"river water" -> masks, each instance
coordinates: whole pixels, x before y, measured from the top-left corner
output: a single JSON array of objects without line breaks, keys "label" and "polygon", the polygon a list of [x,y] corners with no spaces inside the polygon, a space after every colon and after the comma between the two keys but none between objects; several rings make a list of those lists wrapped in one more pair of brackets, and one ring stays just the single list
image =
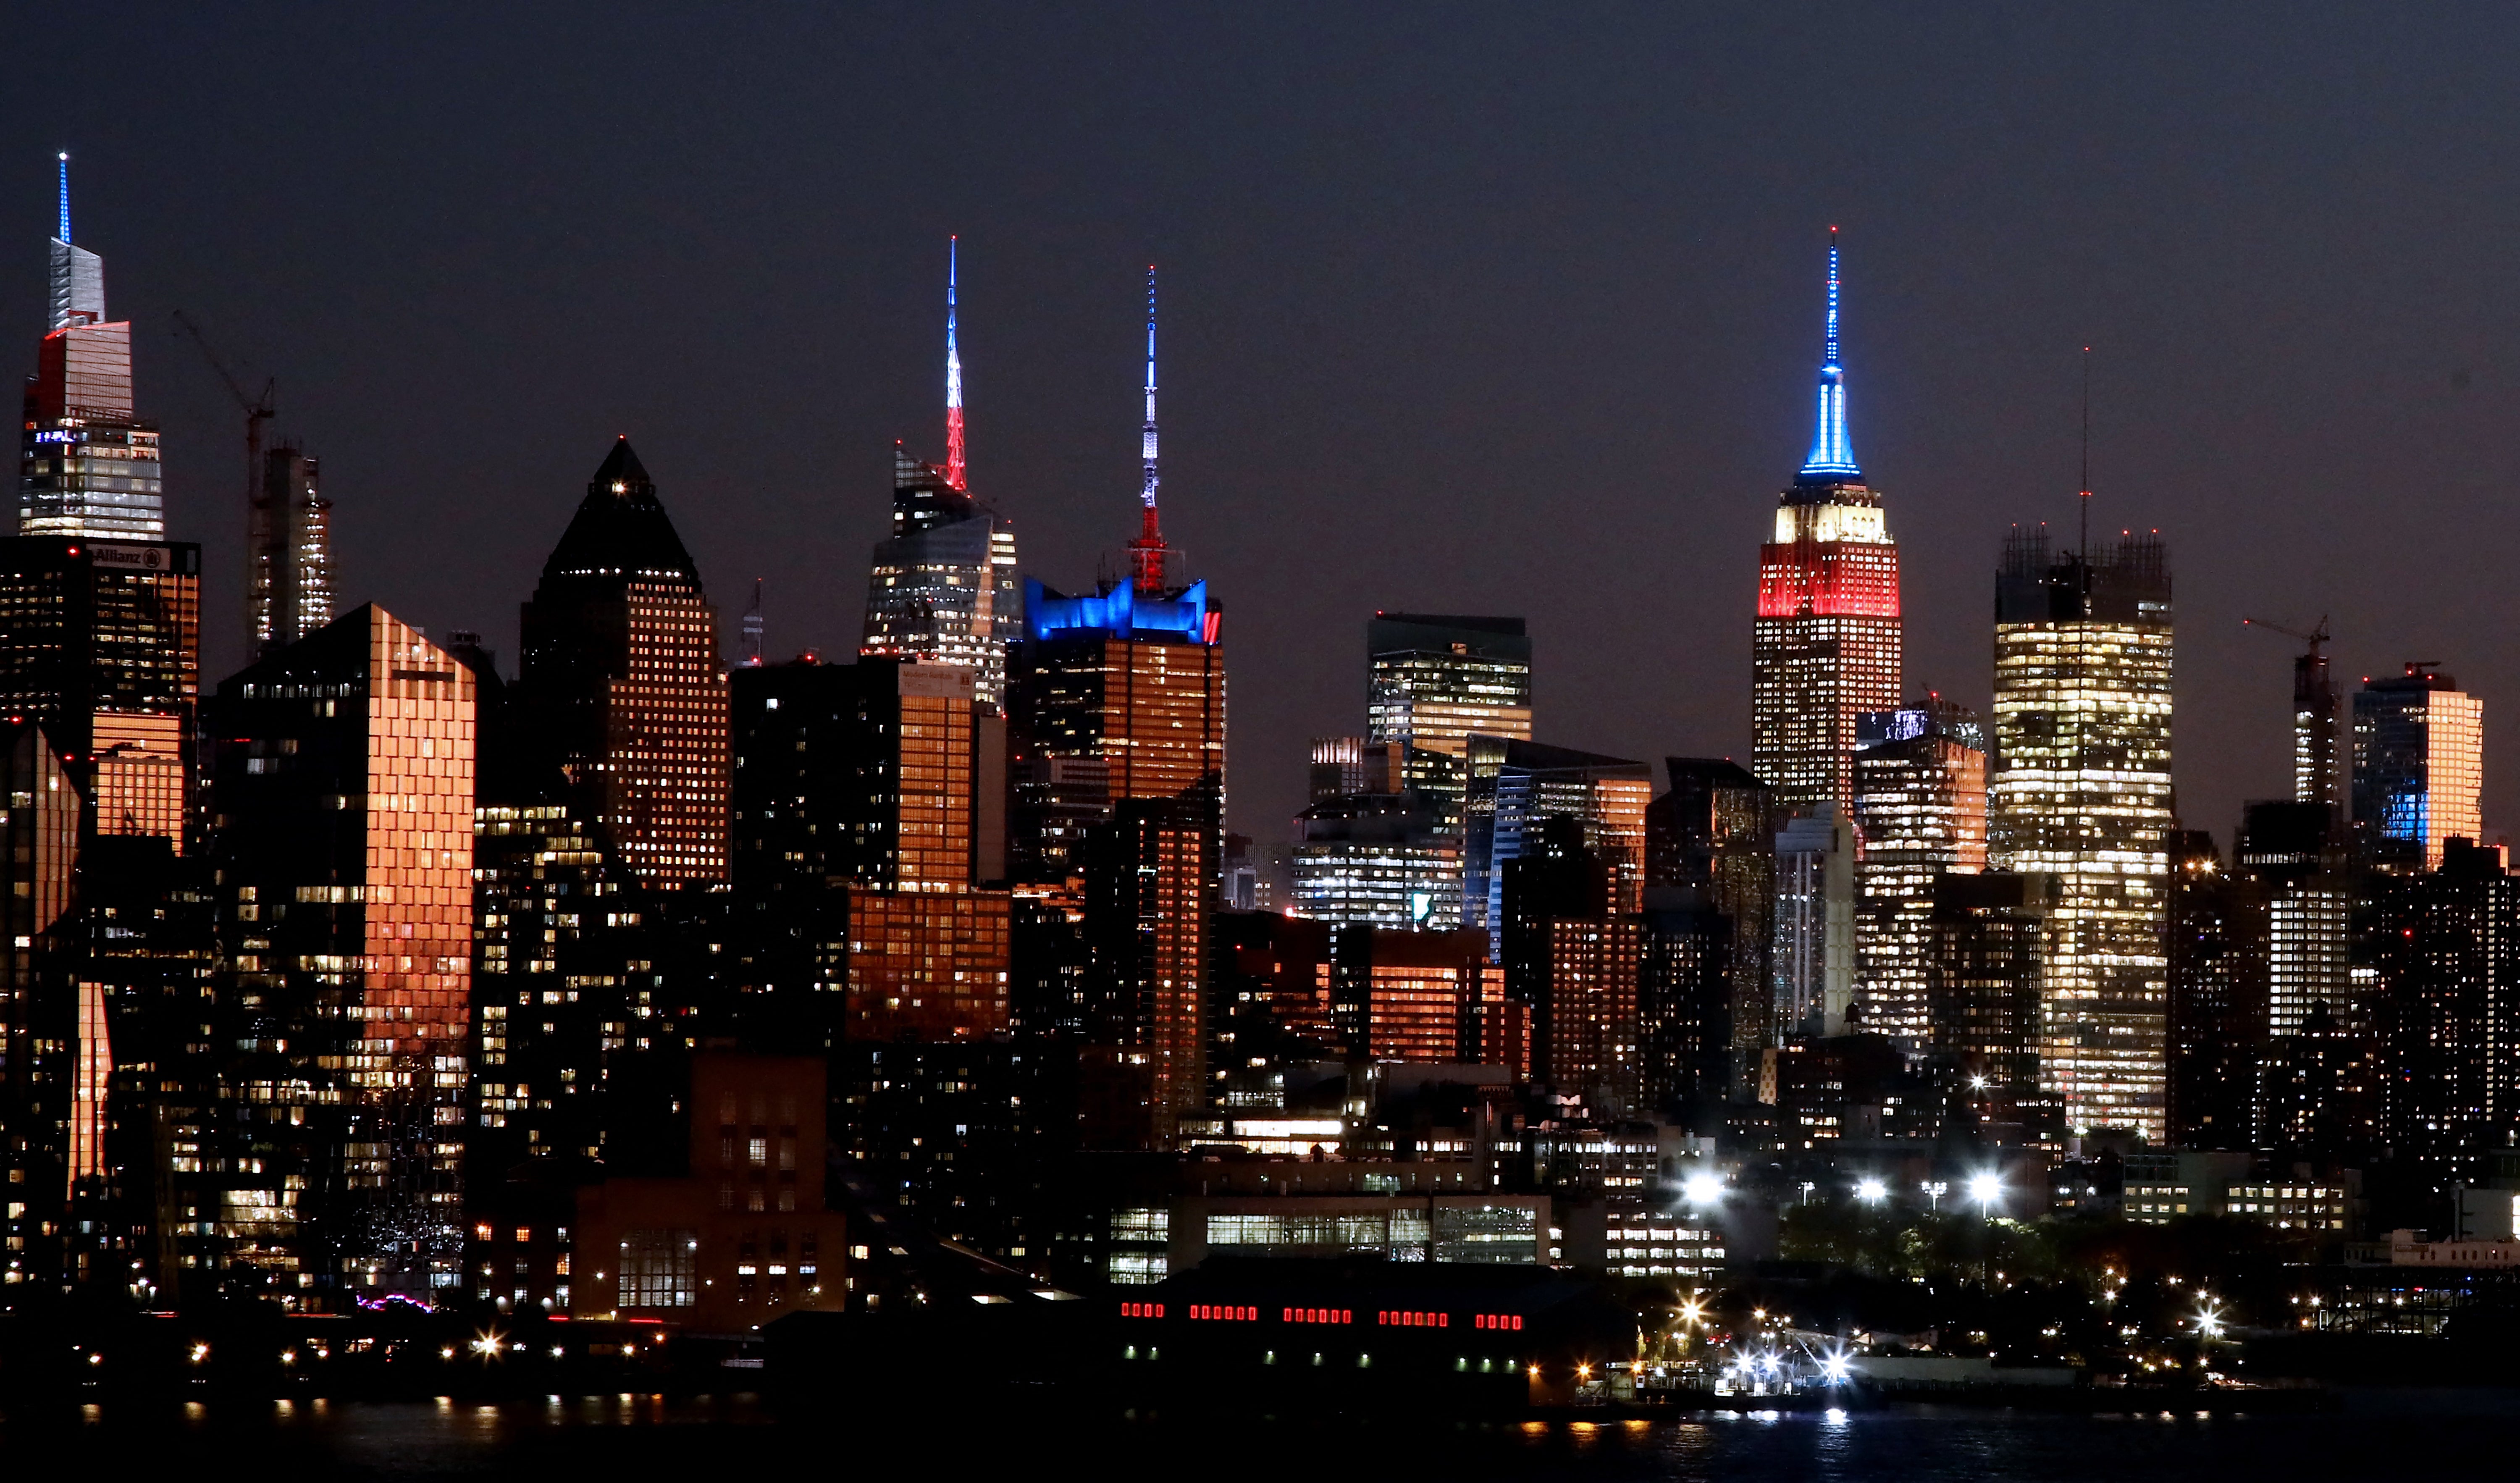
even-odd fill
[{"label": "river water", "polygon": [[1245,1418],[1160,1422],[1091,1418],[1046,1421],[994,1413],[909,1417],[804,1412],[776,1418],[745,1398],[669,1403],[626,1397],[488,1406],[452,1402],[100,1407],[0,1422],[0,1461],[53,1454],[77,1458],[78,1475],[112,1477],[142,1466],[170,1477],[272,1479],[532,1477],[547,1483],[608,1483],[658,1477],[716,1483],[792,1470],[799,1479],[876,1478],[910,1471],[919,1483],[957,1478],[1265,1479],[1486,1483],[1490,1480],[1866,1480],[1870,1483],[2001,1479],[2147,1483],[2336,1480],[2380,1483],[2410,1473],[2475,1479],[2520,1475],[2520,1391],[2350,1391],[2340,1412],[2303,1416],[2068,1416],[1911,1407],[1844,1414],[1746,1416],[1657,1422],[1463,1424],[1409,1418],[1322,1423]]}]

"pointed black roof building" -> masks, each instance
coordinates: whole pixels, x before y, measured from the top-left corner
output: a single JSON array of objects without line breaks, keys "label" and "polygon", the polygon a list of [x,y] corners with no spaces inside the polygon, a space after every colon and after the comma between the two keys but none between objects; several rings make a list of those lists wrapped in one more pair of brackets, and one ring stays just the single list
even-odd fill
[{"label": "pointed black roof building", "polygon": [[527,737],[567,779],[571,802],[645,881],[666,887],[725,878],[727,867],[728,729],[726,679],[718,649],[716,612],[649,475],[624,436],[610,450],[548,561],[533,598],[522,608],[518,707]]}]

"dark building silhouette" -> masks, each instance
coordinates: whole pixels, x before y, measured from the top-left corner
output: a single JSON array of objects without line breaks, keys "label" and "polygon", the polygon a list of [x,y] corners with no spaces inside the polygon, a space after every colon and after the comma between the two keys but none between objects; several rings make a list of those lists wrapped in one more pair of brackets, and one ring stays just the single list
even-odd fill
[{"label": "dark building silhouette", "polygon": [[1646,886],[1702,891],[1707,904],[1732,923],[1728,977],[1732,1100],[1748,1101],[1757,1074],[1760,1049],[1768,1042],[1772,1010],[1771,934],[1776,893],[1776,837],[1780,821],[1771,787],[1731,759],[1666,757],[1670,791],[1650,803],[1646,815]]},{"label": "dark building silhouette", "polygon": [[2392,1154],[2421,1167],[2435,1184],[2466,1174],[2488,1149],[2506,1146],[2520,1121],[2520,882],[2504,872],[2499,850],[2448,840],[2440,871],[2374,876],[2364,919],[2360,924],[2358,960],[2375,975],[2374,1019],[2384,1068],[2383,1130]]},{"label": "dark building silhouette", "polygon": [[2256,1147],[2260,1073],[2267,1044],[2264,911],[2249,883],[2227,869],[2209,831],[2177,831],[2171,836],[2172,876],[2167,946],[2170,990],[2168,1007],[2169,1122],[2171,1144],[2183,1148],[2234,1150]]},{"label": "dark building silhouette", "polygon": [[1732,971],[1735,952],[1742,950],[1735,918],[1717,907],[1708,892],[1692,887],[1648,886],[1641,919],[1637,990],[1638,1107],[1700,1124],[1730,1099],[1732,1083]]}]

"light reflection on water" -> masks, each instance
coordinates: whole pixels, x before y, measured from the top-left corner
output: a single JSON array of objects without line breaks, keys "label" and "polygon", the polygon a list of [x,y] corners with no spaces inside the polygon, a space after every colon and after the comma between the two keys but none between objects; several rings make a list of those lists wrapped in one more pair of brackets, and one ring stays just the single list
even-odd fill
[{"label": "light reflection on water", "polygon": [[[540,1397],[493,1405],[451,1396],[407,1403],[226,1401],[86,1404],[70,1420],[90,1461],[206,1466],[214,1477],[246,1447],[264,1477],[339,1472],[366,1476],[602,1474],[608,1479],[673,1475],[699,1483],[742,1467],[857,1465],[897,1457],[957,1477],[1065,1459],[1110,1477],[1196,1463],[1200,1479],[1284,1477],[1305,1471],[1450,1473],[1486,1480],[1726,1480],[1775,1477],[1899,1483],[1996,1478],[2083,1483],[2228,1483],[2234,1477],[2282,1476],[2290,1483],[2393,1476],[2420,1458],[2428,1469],[2498,1476],[2520,1407],[2520,1393],[2406,1392],[2350,1396],[2344,1412],[2312,1416],[2208,1416],[2187,1411],[2094,1416],[1924,1407],[1731,1414],[1651,1421],[1608,1416],[1475,1424],[1399,1415],[1354,1423],[1224,1417],[1129,1422],[1075,1416],[1012,1416],[984,1407],[925,1416],[848,1411],[837,1398],[780,1416],[751,1396],[672,1400],[655,1394]],[[24,1417],[0,1424],[0,1456],[48,1423]]]}]

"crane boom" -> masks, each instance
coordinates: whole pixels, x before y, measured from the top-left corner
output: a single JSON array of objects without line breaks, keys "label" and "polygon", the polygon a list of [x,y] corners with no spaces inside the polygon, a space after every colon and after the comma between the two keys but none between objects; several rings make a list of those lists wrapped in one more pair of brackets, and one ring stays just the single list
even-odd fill
[{"label": "crane boom", "polygon": [[2314,629],[2307,632],[2266,620],[2243,617],[2244,626],[2257,627],[2299,640],[2309,645],[2314,655],[2332,639],[2326,615],[2322,614]]},{"label": "crane boom", "polygon": [[180,332],[192,338],[245,415],[245,505],[247,516],[247,569],[244,594],[248,654],[257,653],[264,639],[264,601],[273,579],[265,561],[275,530],[277,517],[267,490],[263,452],[264,425],[276,417],[276,379],[267,378],[259,393],[250,395],[192,319],[178,308],[172,316]]}]

